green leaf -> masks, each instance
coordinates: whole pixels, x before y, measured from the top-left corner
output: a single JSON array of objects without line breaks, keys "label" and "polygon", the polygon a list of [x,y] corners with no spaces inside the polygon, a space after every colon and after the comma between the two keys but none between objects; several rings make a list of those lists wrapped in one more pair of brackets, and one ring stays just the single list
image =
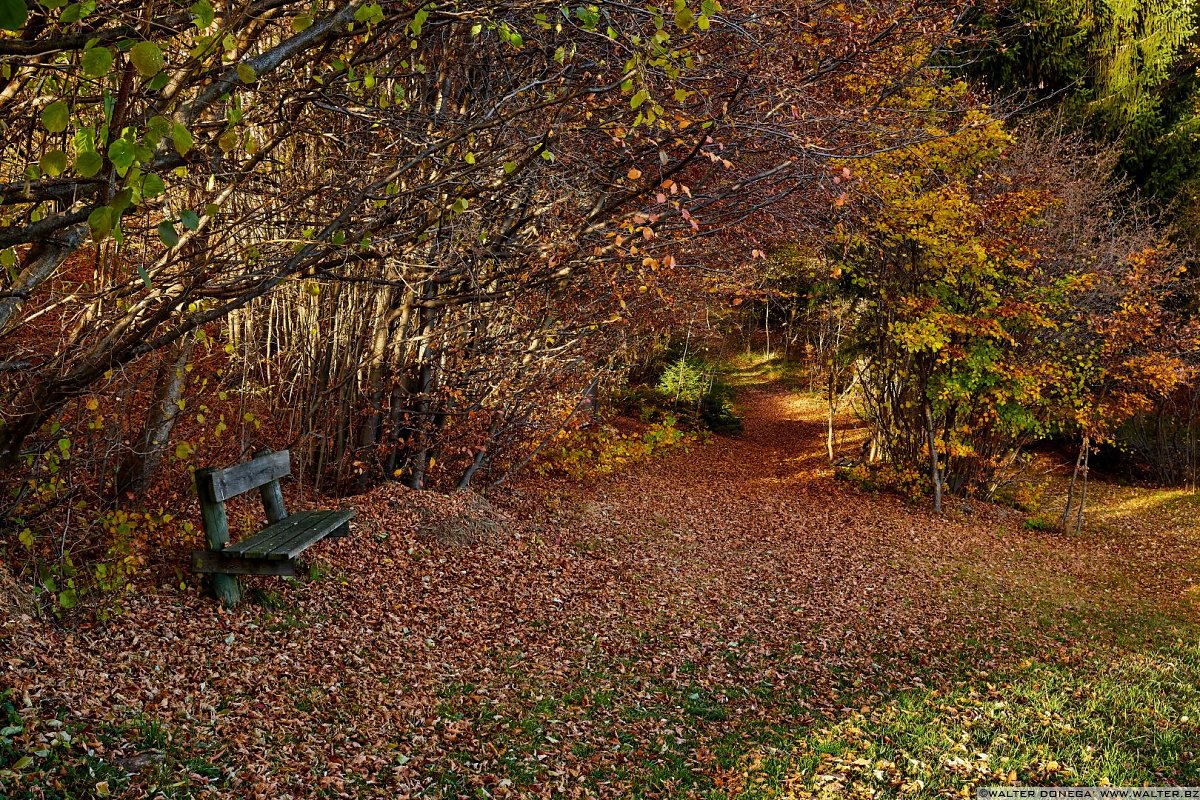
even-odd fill
[{"label": "green leaf", "polygon": [[143,198],[151,198],[159,196],[165,192],[165,186],[161,177],[156,174],[151,173],[146,175],[142,183],[141,191]]},{"label": "green leaf", "polygon": [[101,77],[107,75],[111,69],[114,58],[112,51],[106,47],[96,47],[85,52],[82,59],[82,67],[85,74],[94,77]]},{"label": "green leaf", "polygon": [[24,0],[0,0],[0,29],[4,30],[17,31],[23,27],[28,15],[28,11]]},{"label": "green leaf", "polygon": [[101,206],[92,211],[88,218],[88,223],[93,240],[97,242],[101,241],[112,231],[114,224],[114,217],[112,209],[107,206]]},{"label": "green leaf", "polygon": [[458,198],[452,206],[452,211],[456,213],[462,213],[466,211],[469,205],[469,201],[465,198]]},{"label": "green leaf", "polygon": [[41,115],[41,119],[44,126],[50,133],[56,133],[64,131],[67,127],[69,118],[69,109],[66,101],[57,101],[50,104],[44,108]]},{"label": "green leaf", "polygon": [[[16,761],[11,768],[14,772],[22,771],[33,763],[33,756],[26,755]],[[7,0],[0,0],[1,4]]]},{"label": "green leaf", "polygon": [[66,610],[73,609],[77,604],[77,595],[75,590],[68,588],[58,595],[59,606]]},{"label": "green leaf", "polygon": [[164,221],[157,226],[157,230],[160,240],[168,247],[173,248],[179,244],[180,239],[179,235],[170,221]]},{"label": "green leaf", "polygon": [[137,267],[137,271],[146,289],[150,289],[152,285],[150,277],[144,266],[139,264]]},{"label": "green leaf", "polygon": [[[356,21],[372,26],[382,22],[384,18],[382,7],[376,3],[367,3],[362,6],[356,11],[355,16]],[[421,12],[417,12],[419,17]]]},{"label": "green leaf", "polygon": [[29,549],[32,549],[34,545],[34,538],[32,532],[29,528],[25,528],[18,534],[18,541],[24,546]]},{"label": "green leaf", "polygon": [[114,219],[119,221],[120,217],[131,204],[133,192],[131,188],[126,187],[117,193],[109,202],[109,206],[113,211]]},{"label": "green leaf", "polygon": [[113,140],[108,149],[108,156],[119,174],[123,177],[136,159],[136,145],[123,138]]},{"label": "green leaf", "polygon": [[155,147],[170,133],[172,128],[170,120],[163,116],[159,115],[154,115],[146,122],[146,128],[147,132],[146,141],[149,146]]},{"label": "green leaf", "polygon": [[39,166],[43,173],[52,177],[62,174],[67,168],[68,159],[66,153],[60,150],[53,150],[44,154],[39,162]]},{"label": "green leaf", "polygon": [[649,93],[645,89],[641,89],[630,99],[630,105],[631,109],[638,109],[649,97]]},{"label": "green leaf", "polygon": [[512,174],[516,170],[518,165],[516,161],[507,161],[503,163],[503,168],[506,174]]},{"label": "green leaf", "polygon": [[181,221],[185,228],[192,231],[197,230],[200,224],[200,218],[198,214],[191,210],[185,210],[180,215]]},{"label": "green leaf", "polygon": [[87,150],[79,153],[76,158],[75,163],[75,169],[78,174],[83,177],[88,178],[95,176],[100,171],[103,166],[103,159],[100,154],[92,150]]},{"label": "green leaf", "polygon": [[296,16],[292,21],[292,28],[295,33],[299,33],[308,28],[313,24],[313,18],[310,14],[304,13]]},{"label": "green leaf", "polygon": [[193,138],[189,130],[181,124],[176,123],[172,129],[171,136],[177,153],[182,156],[192,149],[194,143]]},{"label": "green leaf", "polygon": [[129,56],[135,68],[143,77],[150,78],[161,72],[164,66],[164,60],[162,52],[158,45],[150,41],[141,41],[130,50]]},{"label": "green leaf", "polygon": [[686,4],[679,4],[674,16],[675,23],[681,31],[688,31],[695,23],[695,18],[692,12],[687,8]]},{"label": "green leaf", "polygon": [[195,18],[197,27],[201,29],[206,29],[213,23],[215,14],[212,6],[209,0],[199,0],[191,6],[190,10]]},{"label": "green leaf", "polygon": [[414,36],[420,36],[425,22],[428,18],[429,12],[427,8],[421,8],[414,16],[413,20],[409,26]]},{"label": "green leaf", "polygon": [[16,257],[15,250],[11,247],[0,250],[0,266],[7,269],[13,267],[16,262]]},{"label": "green leaf", "polygon": [[249,63],[240,63],[237,67],[237,73],[241,81],[246,84],[251,84],[257,81],[257,74],[254,68]]}]

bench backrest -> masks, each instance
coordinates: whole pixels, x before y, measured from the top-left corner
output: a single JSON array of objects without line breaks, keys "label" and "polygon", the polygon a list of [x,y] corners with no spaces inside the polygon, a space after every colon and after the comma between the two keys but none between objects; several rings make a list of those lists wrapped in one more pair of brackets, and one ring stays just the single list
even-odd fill
[{"label": "bench backrest", "polygon": [[221,503],[236,496],[278,480],[290,474],[290,452],[286,450],[257,455],[251,460],[226,469],[207,468],[195,471],[197,489],[202,499],[212,502]]},{"label": "bench backrest", "polygon": [[210,550],[221,550],[229,541],[228,521],[225,506],[226,500],[257,488],[269,522],[274,523],[285,519],[287,515],[279,479],[290,474],[290,455],[288,451],[273,452],[264,449],[256,453],[252,460],[226,469],[205,468],[195,471],[195,480],[206,539]]}]

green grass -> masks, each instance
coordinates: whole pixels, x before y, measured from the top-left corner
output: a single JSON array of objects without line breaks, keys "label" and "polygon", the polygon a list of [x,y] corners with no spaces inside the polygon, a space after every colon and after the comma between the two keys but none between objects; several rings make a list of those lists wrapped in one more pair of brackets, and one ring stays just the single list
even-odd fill
[{"label": "green grass", "polygon": [[735,388],[752,387],[774,383],[796,391],[809,389],[809,378],[799,359],[786,359],[780,350],[767,357],[765,353],[739,354],[725,359],[720,366],[720,372],[730,386]]},{"label": "green grass", "polygon": [[1200,642],[1190,629],[1173,641],[1153,648],[1080,663],[1065,653],[1047,653],[1038,659],[1028,659],[1008,674],[960,681],[948,690],[909,691],[893,697],[876,708],[855,712],[835,723],[797,732],[788,755],[748,759],[739,796],[746,798],[803,797],[828,792],[894,797],[934,797],[973,791],[976,785],[1195,785],[1200,779]]},{"label": "green grass", "polygon": [[[146,795],[169,800],[191,798],[225,785],[222,767],[211,758],[203,745],[174,740],[158,719],[138,714],[122,725],[104,725],[87,731],[72,723],[64,710],[50,715],[34,713],[37,709],[25,709],[23,714],[9,691],[0,693],[0,783],[0,798],[7,800],[77,800],[120,796],[130,783],[131,772],[140,772],[139,783],[153,788]],[[121,757],[100,754],[122,753]]]}]

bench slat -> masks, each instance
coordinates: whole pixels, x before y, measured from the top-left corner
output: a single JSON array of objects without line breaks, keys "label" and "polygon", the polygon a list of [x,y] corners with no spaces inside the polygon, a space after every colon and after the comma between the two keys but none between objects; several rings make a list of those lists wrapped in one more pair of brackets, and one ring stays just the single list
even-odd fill
[{"label": "bench slat", "polygon": [[202,550],[193,552],[192,557],[193,571],[203,574],[252,575],[290,576],[294,578],[297,574],[295,562],[288,560],[273,560],[251,559],[227,556],[220,552]]},{"label": "bench slat", "polygon": [[263,548],[268,549],[280,542],[287,541],[301,525],[306,525],[313,515],[319,515],[323,511],[302,511],[272,524],[253,535],[233,545],[224,548],[222,552],[228,555],[245,555],[251,551],[258,551]]},{"label": "bench slat", "polygon": [[264,556],[268,559],[293,559],[309,547],[332,533],[349,521],[355,514],[351,511],[318,512],[324,516],[314,521],[311,527],[302,532],[298,532],[286,542],[278,543]]},{"label": "bench slat", "polygon": [[290,474],[290,453],[286,450],[256,457],[251,460],[223,470],[212,470],[203,479],[210,481],[213,498],[216,502],[221,502],[284,477]]},{"label": "bench slat", "polygon": [[269,543],[265,542],[246,550],[244,557],[271,559],[283,559],[289,557],[285,554],[295,546],[299,546],[302,551],[324,537],[331,528],[325,527],[327,512],[311,512],[300,524],[290,529],[285,537],[277,537]]},{"label": "bench slat", "polygon": [[306,511],[291,515],[282,521],[268,526],[259,533],[223,550],[226,555],[249,559],[290,559],[343,525],[355,515],[351,510],[337,511]]}]

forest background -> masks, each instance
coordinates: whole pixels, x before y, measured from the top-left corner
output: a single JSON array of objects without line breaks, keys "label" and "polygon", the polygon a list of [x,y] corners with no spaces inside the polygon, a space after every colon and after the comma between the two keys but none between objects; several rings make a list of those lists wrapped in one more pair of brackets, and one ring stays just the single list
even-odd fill
[{"label": "forest background", "polygon": [[262,446],[291,449],[302,492],[351,494],[388,481],[437,490],[495,485],[608,405],[657,404],[666,431],[703,406],[697,425],[720,428],[730,409],[696,355],[738,336],[794,352],[827,401],[831,460],[834,418],[849,401],[869,429],[862,457],[844,465],[848,478],[942,503],[943,494],[997,498],[1010,490],[1031,446],[1050,444],[1077,453],[1071,498],[1057,523],[1081,525],[1083,504],[1073,497],[1094,453],[1118,453],[1129,470],[1162,483],[1195,485],[1200,406],[1194,249],[1200,231],[1196,14],[1190,3],[1142,0],[737,4],[510,3],[130,3],[0,0],[0,465],[0,538],[10,567],[58,612],[124,590],[153,553],[200,538],[184,508],[194,467],[232,464]]}]

